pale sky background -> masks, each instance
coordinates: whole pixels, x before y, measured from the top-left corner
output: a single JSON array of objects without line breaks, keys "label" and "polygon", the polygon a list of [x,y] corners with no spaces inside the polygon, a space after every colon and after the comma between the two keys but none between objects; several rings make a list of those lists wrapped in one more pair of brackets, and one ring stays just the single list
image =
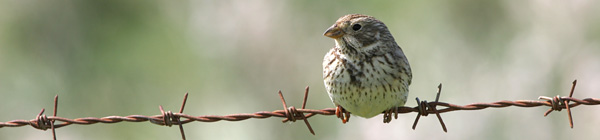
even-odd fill
[{"label": "pale sky background", "polygon": [[[557,1],[534,0],[528,1],[517,0],[495,1],[459,0],[437,2],[415,1],[359,1],[221,0],[189,0],[175,1],[137,0],[126,1],[116,0],[0,0],[0,113],[0,122],[21,119],[32,120],[41,108],[49,109],[46,114],[51,115],[53,95],[60,95],[58,116],[69,118],[139,115],[158,115],[158,106],[163,105],[166,110],[178,111],[184,93],[190,93],[185,113],[192,115],[221,115],[278,110],[282,108],[276,91],[282,90],[289,105],[300,107],[305,85],[312,87],[307,108],[318,109],[334,107],[323,88],[321,59],[334,44],[333,40],[321,34],[341,16],[353,13],[360,13],[374,16],[386,24],[409,59],[414,74],[407,106],[415,106],[414,97],[431,101],[435,99],[436,86],[440,83],[445,84],[440,101],[463,105],[478,102],[492,102],[502,100],[536,100],[538,96],[567,95],[574,78],[579,81],[574,98],[600,97],[600,2],[583,0]],[[600,125],[600,106],[580,106],[573,109],[574,129],[569,128],[566,111],[554,112],[547,117],[542,117],[547,107],[525,108],[513,107],[475,111],[460,111],[441,114],[449,131],[444,133],[434,115],[422,117],[416,130],[410,129],[416,114],[403,114],[388,124],[382,124],[382,115],[369,119],[353,117],[349,123],[343,124],[333,116],[317,116],[309,119],[317,135],[311,136],[303,122],[281,123],[280,118],[257,119],[235,122],[189,123],[184,126],[188,139],[259,139],[263,140],[296,139],[489,139],[588,139],[600,136],[594,126]],[[74,125],[57,129],[57,137],[62,140],[97,139],[180,139],[178,128],[160,126],[148,123],[123,122],[114,124]],[[51,131],[40,131],[28,126],[14,128],[0,128],[0,139],[51,139]]]}]

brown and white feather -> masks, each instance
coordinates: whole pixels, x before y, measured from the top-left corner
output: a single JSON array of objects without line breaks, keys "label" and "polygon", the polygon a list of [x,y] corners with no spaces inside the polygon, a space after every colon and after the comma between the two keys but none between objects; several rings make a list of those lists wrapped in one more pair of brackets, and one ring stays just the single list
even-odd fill
[{"label": "brown and white feather", "polygon": [[[342,106],[345,109],[355,115],[367,118],[375,116],[390,108],[402,106],[405,104],[408,94],[408,87],[411,83],[412,75],[410,66],[402,50],[396,43],[385,25],[380,21],[372,17],[357,14],[343,16],[331,27],[340,28],[344,34],[335,39],[335,46],[325,56],[323,62],[323,75],[325,86],[330,97],[334,104]],[[353,24],[359,24],[363,27],[356,31],[351,29]]]}]

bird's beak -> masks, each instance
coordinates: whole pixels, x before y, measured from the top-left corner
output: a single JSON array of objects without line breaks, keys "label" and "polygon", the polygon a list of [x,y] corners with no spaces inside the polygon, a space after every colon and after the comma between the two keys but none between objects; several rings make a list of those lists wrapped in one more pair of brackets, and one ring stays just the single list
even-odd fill
[{"label": "bird's beak", "polygon": [[335,24],[333,25],[325,31],[324,36],[325,36],[335,39],[342,37],[344,34],[344,32],[336,25],[338,24]]}]

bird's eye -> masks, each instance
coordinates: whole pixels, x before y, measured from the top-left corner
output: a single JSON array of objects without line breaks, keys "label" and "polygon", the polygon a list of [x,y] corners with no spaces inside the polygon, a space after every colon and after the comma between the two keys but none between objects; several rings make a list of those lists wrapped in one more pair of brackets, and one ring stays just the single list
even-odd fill
[{"label": "bird's eye", "polygon": [[360,30],[362,26],[359,24],[354,24],[352,27],[353,30],[356,31]]}]

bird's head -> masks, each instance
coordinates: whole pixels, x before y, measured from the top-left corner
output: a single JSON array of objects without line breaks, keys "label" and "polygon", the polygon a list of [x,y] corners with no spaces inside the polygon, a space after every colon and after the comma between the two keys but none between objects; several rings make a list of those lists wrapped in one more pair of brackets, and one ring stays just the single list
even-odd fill
[{"label": "bird's head", "polygon": [[363,51],[368,51],[383,45],[378,45],[378,44],[387,42],[391,42],[395,43],[393,38],[389,31],[384,23],[370,16],[359,14],[350,14],[339,18],[334,24],[325,31],[324,36],[332,38],[336,40],[336,46],[344,48],[345,47],[349,49],[354,49],[360,52]]}]

